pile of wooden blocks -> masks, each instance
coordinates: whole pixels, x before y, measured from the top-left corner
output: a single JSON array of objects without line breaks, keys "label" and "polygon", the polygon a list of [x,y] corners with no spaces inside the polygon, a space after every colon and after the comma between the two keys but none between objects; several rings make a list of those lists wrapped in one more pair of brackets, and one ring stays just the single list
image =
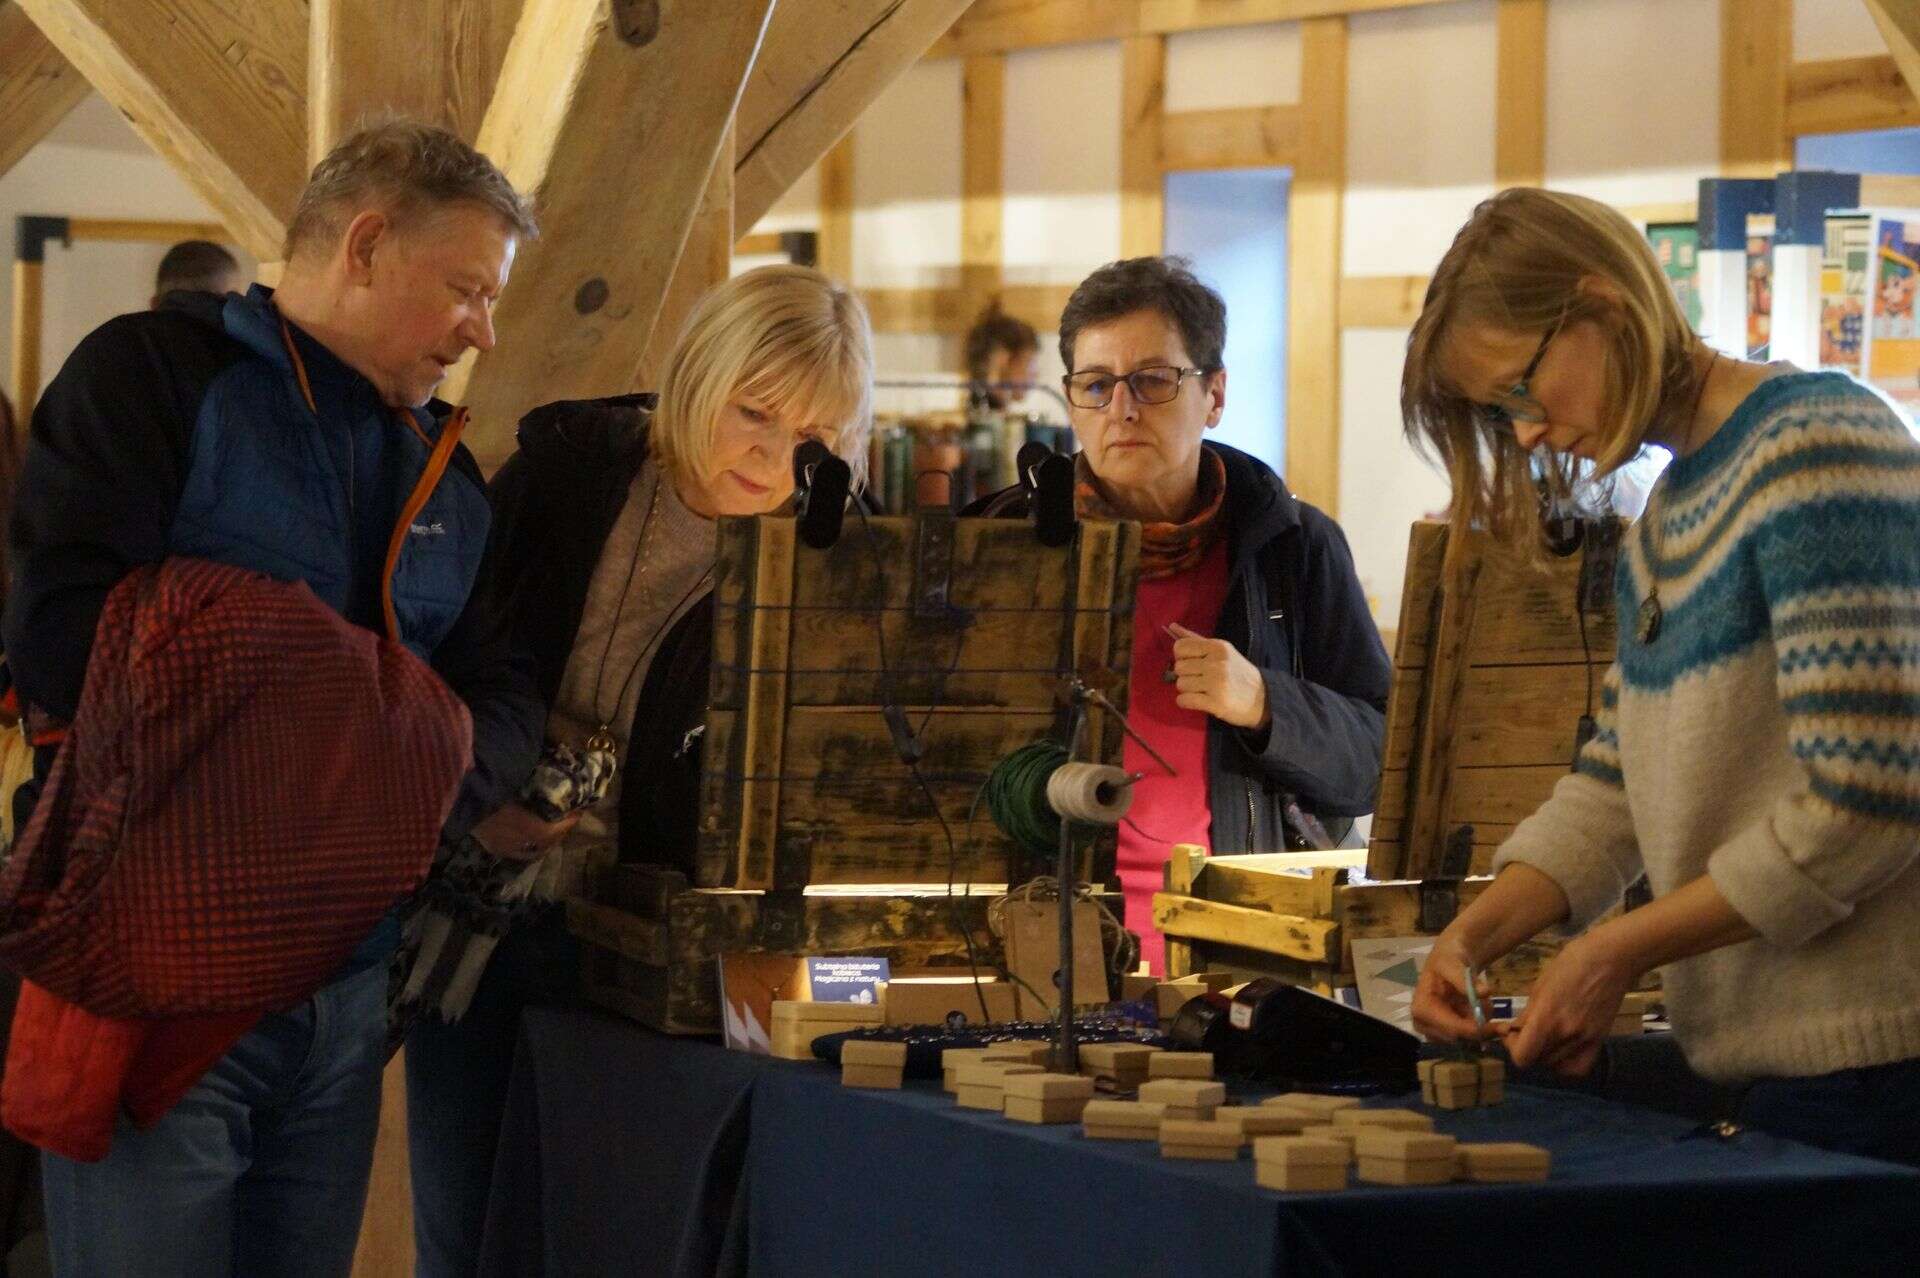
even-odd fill
[{"label": "pile of wooden blocks", "polygon": [[1094,1080],[1085,1076],[1035,1072],[1003,1074],[1003,1113],[1007,1118],[1034,1124],[1058,1124],[1078,1122],[1094,1096]]},{"label": "pile of wooden blocks", "polygon": [[960,1107],[1003,1113],[1005,1097],[1005,1085],[1009,1075],[1035,1075],[1044,1073],[1042,1066],[1024,1060],[1008,1059],[984,1059],[959,1063],[955,1071],[955,1096]]},{"label": "pile of wooden blocks", "polygon": [[1079,1045],[1078,1050],[1078,1066],[1081,1073],[1091,1077],[1109,1079],[1117,1091],[1134,1091],[1150,1077],[1151,1063],[1155,1057],[1166,1054],[1156,1047],[1134,1043],[1097,1043]]},{"label": "pile of wooden blocks", "polygon": [[1490,1106],[1504,1101],[1505,1065],[1498,1059],[1487,1055],[1476,1058],[1449,1060],[1424,1059],[1417,1063],[1423,1103],[1450,1110]]},{"label": "pile of wooden blocks", "polygon": [[1092,1139],[1143,1141],[1158,1139],[1160,1126],[1165,1116],[1165,1105],[1151,1102],[1098,1099],[1091,1101],[1084,1107],[1082,1118],[1084,1135]]},{"label": "pile of wooden blocks", "polygon": [[882,1025],[882,1010],[878,1004],[776,1000],[771,1005],[771,1033],[770,1052],[775,1057],[791,1060],[813,1060],[812,1043],[820,1036]]},{"label": "pile of wooden blocks", "polygon": [[1152,1079],[1141,1085],[1137,1093],[1139,1101],[1163,1105],[1163,1120],[1210,1121],[1216,1110],[1225,1100],[1225,1084],[1204,1079],[1182,1078]]}]

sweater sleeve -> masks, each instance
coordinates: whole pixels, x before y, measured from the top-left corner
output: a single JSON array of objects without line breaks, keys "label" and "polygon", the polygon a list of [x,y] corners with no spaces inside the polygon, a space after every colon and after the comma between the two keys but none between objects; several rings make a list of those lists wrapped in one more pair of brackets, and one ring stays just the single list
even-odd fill
[{"label": "sweater sleeve", "polygon": [[1892,413],[1877,403],[1865,411],[1841,412],[1809,429],[1817,435],[1749,481],[1750,542],[1777,659],[1776,685],[1791,750],[1804,772],[1804,784],[1778,798],[1766,815],[1713,851],[1707,871],[1734,909],[1772,943],[1789,946],[1803,943],[1848,917],[1859,903],[1909,870],[1920,853],[1920,573],[1920,448]]},{"label": "sweater sleeve", "polygon": [[1315,813],[1328,816],[1357,816],[1372,811],[1380,774],[1391,666],[1368,608],[1344,535],[1332,520],[1303,503],[1304,571],[1292,606],[1303,610],[1300,672],[1261,667],[1271,721],[1265,734],[1239,731],[1233,737],[1270,779],[1298,796]]},{"label": "sweater sleeve", "polygon": [[1611,666],[1603,682],[1594,735],[1577,755],[1573,770],[1559,781],[1545,803],[1519,824],[1498,851],[1494,865],[1496,873],[1510,863],[1526,863],[1550,877],[1565,893],[1571,906],[1567,926],[1572,932],[1582,929],[1616,903],[1642,872],[1642,862],[1623,779],[1617,723],[1620,683],[1618,664]]}]

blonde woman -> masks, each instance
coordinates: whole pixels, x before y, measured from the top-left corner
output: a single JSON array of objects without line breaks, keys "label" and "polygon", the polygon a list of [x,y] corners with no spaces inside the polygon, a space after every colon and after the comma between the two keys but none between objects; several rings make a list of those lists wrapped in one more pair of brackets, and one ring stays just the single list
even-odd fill
[{"label": "blonde woman", "polygon": [[[491,584],[549,703],[548,741],[580,751],[592,741],[612,746],[616,780],[541,868],[537,892],[551,902],[571,891],[590,847],[613,848],[624,858],[660,861],[693,851],[709,661],[715,518],[775,512],[793,495],[793,452],[803,439],[818,438],[862,475],[869,433],[873,358],[869,320],[851,292],[809,268],[775,266],[748,272],[717,287],[699,303],[671,356],[659,393],[551,404],[531,412],[519,426],[519,451],[494,478],[495,535]],[[424,1017],[407,1039],[409,1120],[418,1261],[421,1278],[474,1272],[505,1089],[522,1006],[569,991],[574,957],[558,909],[550,906],[514,923],[492,958],[468,1009],[452,1025]]]},{"label": "blonde woman", "polygon": [[1920,540],[1920,447],[1889,405],[1847,377],[1717,355],[1692,334],[1642,235],[1615,210],[1578,196],[1516,188],[1480,205],[1437,269],[1410,341],[1402,394],[1408,433],[1450,469],[1455,521],[1486,526],[1520,547],[1538,545],[1540,506],[1531,464],[1542,458],[1563,478],[1576,459],[1605,474],[1654,444],[1674,455],[1624,544],[1616,582],[1620,650],[1604,684],[1598,731],[1544,805],[1518,827],[1497,855],[1497,879],[1438,939],[1415,994],[1414,1021],[1431,1039],[1469,1038],[1463,968],[1481,968],[1548,926],[1592,924],[1644,870],[1654,901],[1582,933],[1547,967],[1506,1040],[1515,1063],[1580,1076],[1592,1068],[1622,995],[1641,974],[1660,967],[1676,1040],[1693,1072],[1735,1089],[1740,1122],[1828,1146],[1920,1164]]}]

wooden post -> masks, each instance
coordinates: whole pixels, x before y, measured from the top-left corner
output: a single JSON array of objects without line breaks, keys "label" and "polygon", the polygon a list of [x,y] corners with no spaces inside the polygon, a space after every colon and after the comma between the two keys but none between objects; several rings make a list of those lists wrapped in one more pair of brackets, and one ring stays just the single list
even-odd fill
[{"label": "wooden post", "polygon": [[993,54],[967,58],[963,70],[963,186],[961,252],[961,285],[969,318],[978,314],[1000,290],[1003,282],[1003,211],[1004,55]]},{"label": "wooden post", "polygon": [[1913,92],[1920,93],[1914,86],[1920,85],[1920,0],[1865,0],[1868,9],[1878,26],[1901,76]]},{"label": "wooden post", "polygon": [[1294,174],[1289,209],[1287,479],[1294,492],[1331,516],[1336,515],[1339,495],[1340,381],[1339,297],[1347,118],[1347,21],[1345,17],[1313,18],[1302,23],[1303,49],[1301,155]]},{"label": "wooden post", "polygon": [[[1197,876],[1207,859],[1206,849],[1193,844],[1177,844],[1172,850],[1164,871],[1165,894],[1179,896],[1191,896]],[[1195,970],[1191,943],[1165,938],[1165,977],[1175,979],[1191,974]]]},{"label": "wooden post", "polygon": [[12,374],[14,407],[23,437],[40,389],[41,365],[41,333],[43,313],[43,260],[15,259],[13,271],[12,349]]},{"label": "wooden post", "polygon": [[1791,146],[1786,129],[1787,80],[1791,59],[1792,0],[1721,0],[1720,158],[1722,176],[1768,178],[1791,166]]},{"label": "wooden post", "polygon": [[1123,42],[1122,102],[1120,170],[1121,192],[1121,251],[1123,257],[1154,255],[1164,251],[1164,175],[1162,167],[1162,125],[1165,95],[1165,37],[1157,35],[1131,36]]},{"label": "wooden post", "polygon": [[1497,15],[1496,126],[1495,167],[1496,187],[1540,186],[1545,184],[1546,46],[1547,10],[1545,0],[1499,0]]},{"label": "wooden post", "polygon": [[853,266],[854,150],[853,133],[849,132],[827,152],[820,162],[820,230],[818,269],[831,278],[843,283],[851,282]]}]

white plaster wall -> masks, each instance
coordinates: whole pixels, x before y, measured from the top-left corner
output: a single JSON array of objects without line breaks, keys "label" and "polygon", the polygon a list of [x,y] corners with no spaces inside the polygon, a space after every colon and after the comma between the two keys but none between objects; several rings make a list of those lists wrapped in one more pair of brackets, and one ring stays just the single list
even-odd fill
[{"label": "white plaster wall", "polygon": [[1003,156],[1005,192],[1003,231],[1006,277],[1010,283],[1071,283],[1120,254],[1119,157],[1122,59],[1117,41],[1016,52],[1007,56]]},{"label": "white plaster wall", "polygon": [[853,133],[853,283],[862,288],[939,286],[958,282],[962,156],[960,133],[962,66],[958,58],[916,64],[890,86],[861,117]]},{"label": "white plaster wall", "polygon": [[1874,20],[1862,0],[1794,0],[1793,56],[1796,61],[1812,61],[1848,57],[1882,55],[1888,51]]},{"label": "white plaster wall", "polygon": [[[214,222],[214,214],[161,159],[152,154],[111,107],[96,95],[90,97],[0,179],[0,222],[10,243],[17,215],[85,216]],[[93,242],[66,249],[49,244],[43,277],[45,297],[41,354],[43,386],[53,375],[86,333],[116,314],[145,308],[150,300],[155,271],[167,245]],[[12,271],[0,272],[0,352],[10,352],[12,337]],[[0,377],[12,397],[10,356]],[[252,269],[252,259],[229,244],[246,269]]]},{"label": "white plaster wall", "polygon": [[1208,110],[1297,103],[1300,99],[1302,44],[1297,22],[1174,34],[1166,40],[1165,107],[1168,111]]},{"label": "white plaster wall", "polygon": [[1398,401],[1399,379],[1405,353],[1406,330],[1348,329],[1342,332],[1340,389],[1342,412],[1339,521],[1349,540],[1359,577],[1377,621],[1390,628],[1397,624],[1410,524],[1446,505],[1451,491],[1448,482],[1404,441]]},{"label": "white plaster wall", "polygon": [[1548,6],[1547,55],[1547,184],[1619,205],[1694,200],[1699,179],[1717,172],[1719,145],[1720,0],[1556,0]]},{"label": "white plaster wall", "polygon": [[785,192],[779,197],[753,228],[737,228],[743,235],[749,230],[761,233],[776,233],[790,230],[817,229],[819,222],[820,180],[818,164],[810,168]]}]

